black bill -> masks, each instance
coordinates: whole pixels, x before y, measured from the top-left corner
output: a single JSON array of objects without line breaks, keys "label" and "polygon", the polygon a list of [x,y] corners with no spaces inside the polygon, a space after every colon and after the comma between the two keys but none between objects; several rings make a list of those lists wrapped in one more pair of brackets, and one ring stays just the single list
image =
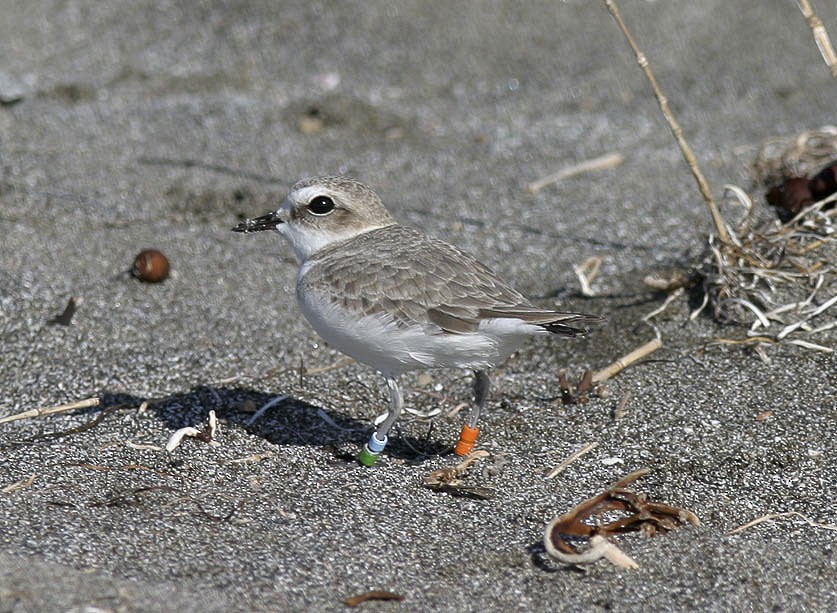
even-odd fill
[{"label": "black bill", "polygon": [[247,219],[236,226],[231,230],[234,232],[249,233],[275,229],[278,224],[283,223],[277,212],[273,212],[259,217]]}]

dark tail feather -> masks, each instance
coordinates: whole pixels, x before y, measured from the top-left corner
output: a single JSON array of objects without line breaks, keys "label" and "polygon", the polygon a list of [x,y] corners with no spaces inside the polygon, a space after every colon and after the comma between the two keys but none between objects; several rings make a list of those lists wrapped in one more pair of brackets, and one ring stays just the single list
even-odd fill
[{"label": "dark tail feather", "polygon": [[604,321],[603,317],[581,314],[562,314],[561,318],[554,321],[541,324],[541,327],[549,332],[563,336],[574,337],[586,335],[590,330],[588,327],[576,327],[569,325],[569,323],[592,324],[597,324]]}]

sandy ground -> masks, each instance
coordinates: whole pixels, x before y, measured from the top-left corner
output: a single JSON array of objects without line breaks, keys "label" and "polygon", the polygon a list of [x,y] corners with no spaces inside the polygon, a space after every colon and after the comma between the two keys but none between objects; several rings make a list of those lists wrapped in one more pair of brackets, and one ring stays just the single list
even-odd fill
[{"label": "sandy ground", "polygon": [[[395,591],[404,601],[366,603],[369,611],[590,610],[837,610],[837,454],[837,357],[787,344],[767,347],[768,364],[744,347],[708,345],[713,337],[744,338],[746,328],[718,325],[706,316],[688,324],[689,303],[680,298],[655,320],[665,347],[608,382],[608,397],[562,406],[556,373],[602,367],[656,335],[641,318],[663,299],[641,283],[643,275],[685,269],[699,260],[711,225],[699,194],[624,39],[601,2],[557,2],[60,2],[8,0],[0,14],[0,416],[92,397],[102,398],[99,407],[0,425],[0,611],[339,611],[347,597],[374,589]],[[480,445],[495,456],[466,475],[467,484],[495,490],[488,500],[457,497],[421,486],[427,472],[456,463],[451,451],[462,417],[448,414],[470,395],[468,373],[435,371],[403,378],[410,407],[442,413],[433,421],[405,418],[378,465],[366,470],[353,459],[387,400],[381,379],[363,366],[345,363],[309,329],[294,303],[294,259],[278,236],[231,234],[238,220],[275,209],[290,184],[303,175],[349,173],[376,187],[397,219],[472,251],[539,304],[606,315],[609,321],[586,340],[533,339],[496,372]],[[794,2],[655,2],[623,1],[621,10],[651,62],[716,195],[727,182],[751,188],[748,165],[764,139],[833,123],[836,87]],[[547,522],[641,466],[652,471],[633,487],[657,500],[692,510],[703,523],[651,539],[629,534],[619,543],[641,566],[632,572],[600,562],[580,570],[548,560],[541,541]],[[613,152],[625,156],[618,168],[581,174],[529,195],[525,184],[570,165]],[[162,285],[143,284],[124,273],[145,246],[167,253],[174,272]],[[159,450],[178,427],[205,426],[210,409],[221,419],[218,447],[191,438],[170,454]],[[582,297],[571,266],[593,255],[604,259],[592,298]],[[589,441],[599,446],[551,480],[545,474]],[[47,325],[72,295],[82,300],[70,326]],[[727,532],[766,513],[801,513],[765,522],[734,536]],[[817,2],[824,24],[837,37],[837,4]],[[252,410],[280,393],[288,397],[251,425]],[[834,328],[812,340],[829,347],[837,345]],[[627,393],[624,417],[613,413]]]}]

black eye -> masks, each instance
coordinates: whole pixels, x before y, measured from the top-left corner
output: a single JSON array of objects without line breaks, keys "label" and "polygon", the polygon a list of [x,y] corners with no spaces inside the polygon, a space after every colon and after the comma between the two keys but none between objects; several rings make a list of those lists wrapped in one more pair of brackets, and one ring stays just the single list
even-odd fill
[{"label": "black eye", "polygon": [[320,216],[324,216],[329,214],[335,209],[335,204],[332,199],[326,196],[318,196],[311,200],[308,205],[308,209],[313,215]]}]

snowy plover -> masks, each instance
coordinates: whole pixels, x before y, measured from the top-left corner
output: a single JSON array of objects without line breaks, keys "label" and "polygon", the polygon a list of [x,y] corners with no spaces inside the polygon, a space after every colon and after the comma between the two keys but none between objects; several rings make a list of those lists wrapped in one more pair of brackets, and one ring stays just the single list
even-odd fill
[{"label": "snowy plover", "polygon": [[319,335],[333,347],[382,373],[390,394],[390,410],[359,455],[360,462],[370,467],[387,443],[387,435],[403,408],[403,398],[397,377],[408,370],[453,367],[473,370],[475,400],[455,450],[461,456],[472,450],[478,433],[476,425],[491,385],[486,371],[504,361],[529,335],[553,333],[564,336],[577,336],[586,332],[582,325],[601,319],[587,314],[559,312],[538,308],[471,255],[444,242],[398,224],[371,189],[352,178],[335,176],[303,179],[295,184],[277,211],[240,223],[233,231],[247,233],[274,229],[288,240],[300,263],[295,292],[302,312]]}]

